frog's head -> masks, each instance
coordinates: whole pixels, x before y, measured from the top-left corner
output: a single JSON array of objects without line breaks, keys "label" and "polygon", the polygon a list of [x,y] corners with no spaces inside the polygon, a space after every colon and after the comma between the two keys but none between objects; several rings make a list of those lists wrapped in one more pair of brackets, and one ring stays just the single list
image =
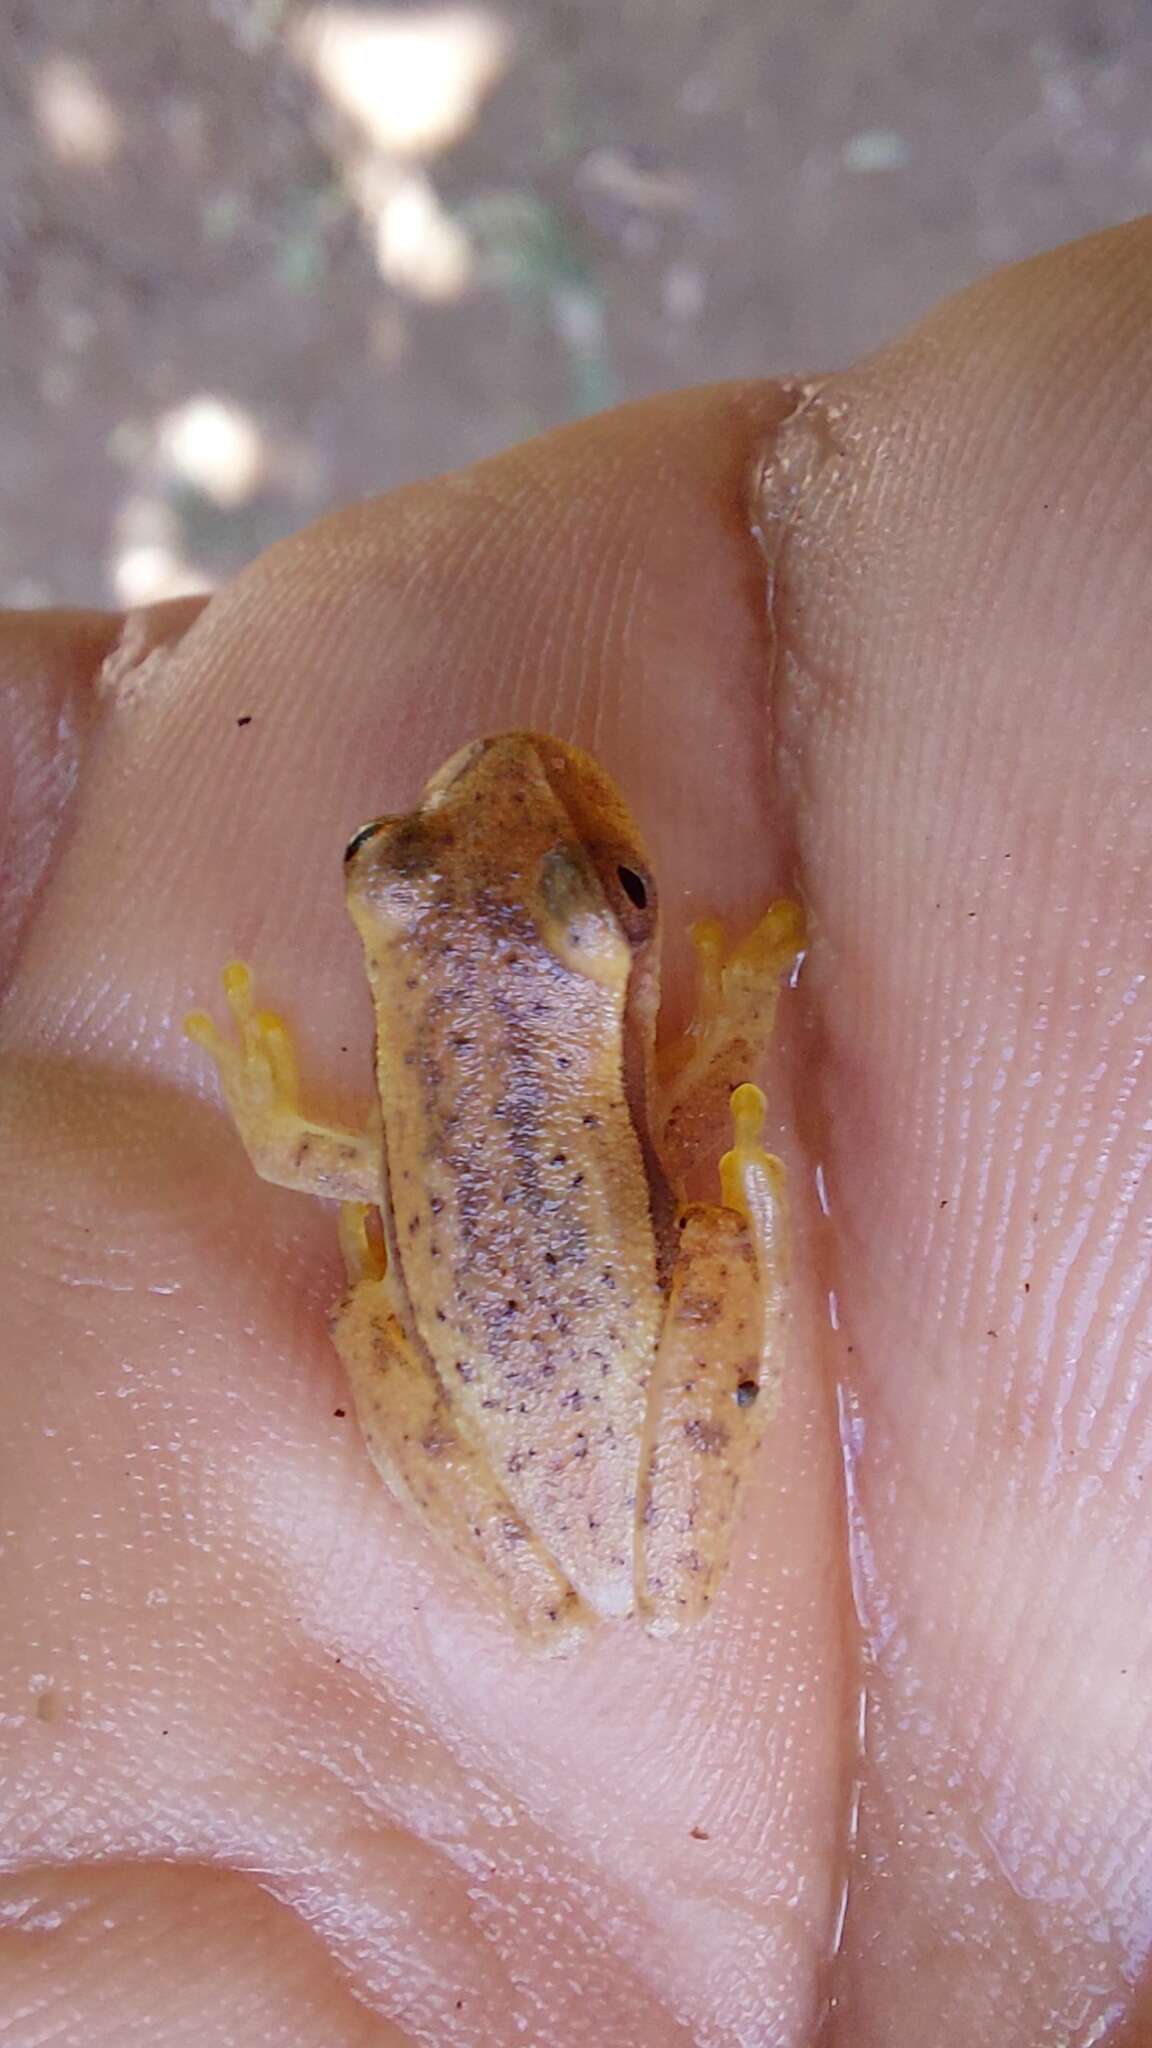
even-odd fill
[{"label": "frog's head", "polygon": [[349,907],[364,936],[428,933],[427,919],[504,946],[517,930],[533,934],[553,962],[584,979],[622,990],[654,952],[659,935],[655,885],[633,822],[613,782],[591,757],[561,741],[530,733],[514,733],[472,743],[457,753],[428,783],[419,808],[408,816],[378,818],[355,833],[345,854]]}]

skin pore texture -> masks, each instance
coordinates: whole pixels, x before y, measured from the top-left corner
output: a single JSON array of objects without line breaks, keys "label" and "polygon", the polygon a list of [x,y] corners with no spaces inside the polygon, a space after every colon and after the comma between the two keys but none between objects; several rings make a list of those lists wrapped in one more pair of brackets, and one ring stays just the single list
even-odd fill
[{"label": "skin pore texture", "polygon": [[[4,719],[0,1243],[5,1247],[0,2028],[15,2043],[558,2044],[1025,2048],[1152,2039],[1152,1634],[1152,1401],[1149,1396],[1148,1042],[1152,227],[1141,222],[988,279],[866,364],[813,385],[751,384],[666,398],[569,429],[466,473],[341,513],[265,555],[217,597],[128,620],[73,614],[0,619]],[[794,1215],[792,1352],[712,1617],[668,1642],[607,1626],[569,1658],[534,1658],[379,1483],[362,1448],[324,1318],[341,1280],[333,1210],[257,1181],[179,1020],[232,952],[252,961],[297,1033],[310,1111],[341,1124],[369,1100],[372,1015],[340,878],[344,838],[368,816],[410,809],[428,772],[470,737],[516,726],[589,746],[628,796],[663,886],[673,1030],[688,1007],[689,918],[716,911],[738,931],[775,892],[804,900],[812,944],[768,1069],[769,1143],[788,1162]]]}]

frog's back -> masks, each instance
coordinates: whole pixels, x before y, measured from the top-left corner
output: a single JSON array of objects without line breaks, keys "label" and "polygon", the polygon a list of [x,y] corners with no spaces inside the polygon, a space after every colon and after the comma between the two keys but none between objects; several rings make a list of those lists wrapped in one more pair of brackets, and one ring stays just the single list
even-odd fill
[{"label": "frog's back", "polygon": [[500,1484],[591,1606],[605,1615],[629,1612],[634,1598],[636,1486],[646,1395],[661,1318],[648,1165],[636,1129],[637,1060],[624,1049],[636,1040],[637,960],[655,948],[655,902],[625,810],[607,777],[579,751],[526,735],[508,735],[465,751],[429,785],[422,808],[405,819],[380,821],[352,844],[349,901],[364,941],[377,1015],[377,1072],[384,1127],[387,1229],[398,1312],[436,1367],[464,1430],[488,1455]]}]

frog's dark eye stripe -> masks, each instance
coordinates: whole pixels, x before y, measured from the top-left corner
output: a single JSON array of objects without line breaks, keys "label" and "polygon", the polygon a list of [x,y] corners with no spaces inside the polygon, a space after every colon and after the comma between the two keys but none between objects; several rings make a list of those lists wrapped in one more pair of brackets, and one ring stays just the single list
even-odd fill
[{"label": "frog's dark eye stripe", "polygon": [[382,820],[373,820],[361,827],[353,834],[346,847],[344,857],[346,863],[352,860],[366,842],[379,831]]},{"label": "frog's dark eye stripe", "polygon": [[644,877],[631,868],[621,865],[617,869],[617,877],[625,893],[634,906],[639,910],[648,908],[648,889]]}]

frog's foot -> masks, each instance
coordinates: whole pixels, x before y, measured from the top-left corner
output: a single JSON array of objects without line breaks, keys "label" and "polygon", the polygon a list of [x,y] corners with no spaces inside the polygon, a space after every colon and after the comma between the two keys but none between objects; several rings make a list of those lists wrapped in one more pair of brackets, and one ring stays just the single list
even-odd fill
[{"label": "frog's foot", "polygon": [[[394,1314],[386,1279],[364,1279],[352,1285],[332,1319],[332,1336],[344,1364],[369,1456],[395,1496],[419,1513],[426,1525],[497,1592],[521,1631],[542,1647],[565,1648],[591,1619],[570,1584],[511,1503],[483,1454],[470,1443],[455,1421],[452,1403],[435,1370],[410,1342]],[[355,1260],[360,1221],[346,1212],[342,1220]]]},{"label": "frog's foot", "polygon": [[686,1065],[720,1041],[747,1037],[751,1025],[764,1043],[771,1029],[780,981],[800,957],[805,943],[805,926],[800,906],[787,898],[774,901],[749,933],[729,950],[723,925],[717,918],[698,919],[690,931],[695,956],[696,982],[693,1016],[684,1034],[661,1051],[659,1062],[660,1079],[670,1083]]},{"label": "frog's foot", "polygon": [[651,1384],[638,1502],[638,1605],[653,1633],[665,1633],[699,1618],[710,1602],[727,1557],[741,1486],[771,1411],[781,1369],[785,1216],[783,1167],[761,1145],[765,1098],[749,1083],[731,1096],[733,1143],[721,1162],[722,1207],[693,1205],[682,1215],[668,1308]]},{"label": "frog's foot", "polygon": [[656,1074],[664,1097],[658,1117],[663,1163],[673,1183],[678,1185],[708,1151],[734,1086],[762,1063],[771,1036],[781,984],[802,953],[805,938],[802,912],[796,903],[783,899],[773,903],[750,933],[728,951],[722,925],[712,919],[699,921],[691,930],[698,970],[694,1015],[686,1033],[659,1053]]},{"label": "frog's foot", "polygon": [[251,972],[243,962],[233,962],[224,970],[224,990],[235,1028],[233,1035],[220,1031],[207,1011],[192,1011],[185,1019],[185,1034],[212,1055],[237,1129],[257,1173],[273,1183],[335,1199],[368,1202],[379,1197],[380,1143],[372,1133],[358,1134],[315,1124],[300,1114],[298,1071],[290,1033],[278,1014],[255,1007]]}]

